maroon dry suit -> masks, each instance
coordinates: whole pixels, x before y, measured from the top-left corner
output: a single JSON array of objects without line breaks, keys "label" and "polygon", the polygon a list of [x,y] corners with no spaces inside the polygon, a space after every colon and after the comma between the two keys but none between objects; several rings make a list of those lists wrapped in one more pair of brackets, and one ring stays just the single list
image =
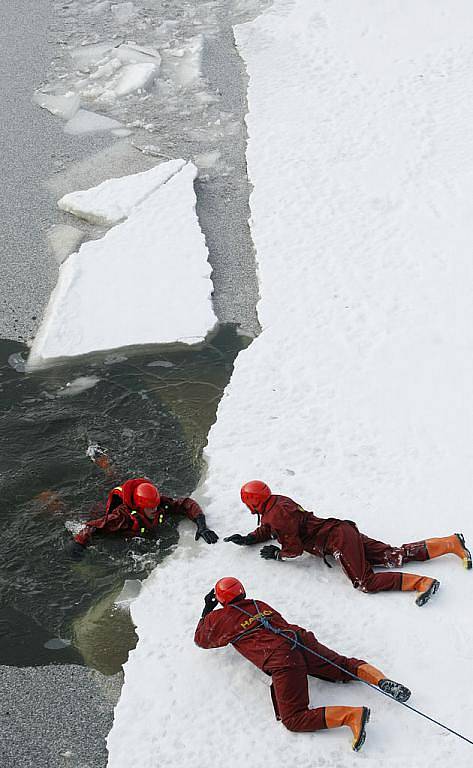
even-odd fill
[{"label": "maroon dry suit", "polygon": [[[359,659],[342,656],[319,643],[313,633],[295,624],[290,624],[274,609],[262,601],[244,598],[206,615],[197,625],[194,640],[199,647],[207,649],[221,647],[232,644],[237,651],[272,678],[271,694],[276,715],[289,730],[300,732],[305,731],[314,731],[326,728],[324,706],[309,710],[308,675],[332,682],[347,682],[353,679],[348,673],[357,674],[358,667],[366,662]],[[292,642],[262,626],[255,616],[267,618],[273,626],[293,638],[297,635],[298,640],[310,650],[295,647]],[[348,671],[343,671],[312,654],[311,649]]]},{"label": "maroon dry suit", "polygon": [[249,535],[254,537],[255,543],[264,542],[276,538],[282,546],[280,554],[281,558],[295,558],[305,551],[325,559],[326,555],[331,555],[339,561],[344,571],[355,587],[367,592],[376,592],[388,590],[401,590],[401,582],[402,576],[401,572],[374,573],[371,567],[395,568],[412,561],[426,561],[429,557],[425,541],[405,544],[400,547],[394,547],[361,534],[353,521],[334,518],[320,518],[305,510],[290,498],[279,495],[271,495],[264,504],[259,527]]},{"label": "maroon dry suit", "polygon": [[155,531],[164,520],[166,515],[183,514],[193,521],[203,514],[202,510],[198,503],[190,498],[181,498],[175,499],[161,495],[159,504],[151,519],[141,512],[133,508],[133,492],[139,484],[150,482],[144,478],[136,478],[127,481],[121,486],[115,487],[109,494],[104,515],[99,518],[87,521],[84,527],[73,539],[83,546],[88,546],[95,531],[99,531],[106,534],[112,534],[121,533],[129,537],[142,535],[148,532]]}]

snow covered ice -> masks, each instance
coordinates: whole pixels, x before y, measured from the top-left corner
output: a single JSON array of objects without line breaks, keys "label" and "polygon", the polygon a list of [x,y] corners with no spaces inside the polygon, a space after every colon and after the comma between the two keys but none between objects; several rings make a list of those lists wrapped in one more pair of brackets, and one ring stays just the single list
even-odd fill
[{"label": "snow covered ice", "polygon": [[61,265],[58,283],[52,295],[41,327],[32,347],[30,362],[137,344],[180,342],[190,344],[201,343],[216,323],[211,301],[212,285],[205,241],[196,217],[193,182],[197,172],[193,163],[175,160],[134,176],[110,180],[93,189],[66,196],[61,203],[62,208],[95,222],[119,222],[100,239],[86,242]]},{"label": "snow covered ice", "polygon": [[58,201],[59,208],[73,214],[94,224],[113,225],[128,217],[134,208],[184,167],[185,161],[181,159],[178,159],[163,163],[150,170],[123,177],[106,180],[96,187],[85,191],[78,191],[67,194]]},{"label": "snow covered ice", "polygon": [[[239,502],[240,484],[257,477],[321,515],[355,519],[365,533],[395,544],[463,530],[472,544],[471,481],[473,474],[473,372],[471,176],[473,103],[471,99],[471,5],[463,0],[391,4],[277,0],[256,22],[236,28],[236,39],[249,71],[248,168],[254,190],[251,197],[252,229],[259,267],[261,335],[239,357],[205,450],[209,468],[200,495],[210,525],[222,535],[253,530],[255,521]],[[465,768],[471,764],[471,746],[359,684],[341,686],[311,680],[311,705],[369,705],[373,713],[362,755],[351,753],[348,729],[294,735],[275,722],[268,688],[257,671],[231,648],[204,652],[192,644],[205,593],[223,575],[240,577],[249,594],[269,602],[289,620],[314,630],[320,641],[343,653],[364,658],[413,689],[411,704],[473,738],[471,577],[452,556],[406,568],[441,580],[441,591],[424,609],[416,608],[412,593],[365,595],[354,589],[341,571],[307,555],[287,563],[261,561],[257,548],[239,548],[221,541],[211,549],[194,542],[190,524],[182,522],[180,547],[152,573],[131,609],[140,639],[125,668],[125,684],[108,740],[109,768],[200,765],[262,768],[279,764],[353,766],[361,763],[392,768]]]}]

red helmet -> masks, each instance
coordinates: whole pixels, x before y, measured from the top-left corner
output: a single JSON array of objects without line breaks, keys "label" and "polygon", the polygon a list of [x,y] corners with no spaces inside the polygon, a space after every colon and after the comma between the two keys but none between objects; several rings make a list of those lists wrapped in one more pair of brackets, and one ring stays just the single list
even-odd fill
[{"label": "red helmet", "polygon": [[224,607],[237,597],[241,596],[245,597],[246,593],[242,584],[239,580],[233,577],[224,577],[217,582],[214,589],[216,598]]},{"label": "red helmet", "polygon": [[252,513],[256,513],[260,512],[264,503],[268,500],[271,495],[271,491],[267,484],[259,480],[252,480],[243,485],[240,493],[242,502],[249,508]]},{"label": "red helmet", "polygon": [[160,502],[160,495],[158,490],[152,483],[145,482],[138,485],[133,492],[133,503],[140,509],[147,509],[156,508]]}]

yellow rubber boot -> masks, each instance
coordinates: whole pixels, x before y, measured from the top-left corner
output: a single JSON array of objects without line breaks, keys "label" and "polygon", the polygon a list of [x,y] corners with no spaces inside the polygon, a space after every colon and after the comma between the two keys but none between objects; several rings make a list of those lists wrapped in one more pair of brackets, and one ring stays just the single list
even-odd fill
[{"label": "yellow rubber boot", "polygon": [[366,725],[369,721],[370,711],[368,707],[339,707],[334,706],[330,707],[325,707],[325,720],[327,728],[337,728],[343,726],[349,726],[353,734],[352,749],[359,752],[365,741],[366,735]]}]

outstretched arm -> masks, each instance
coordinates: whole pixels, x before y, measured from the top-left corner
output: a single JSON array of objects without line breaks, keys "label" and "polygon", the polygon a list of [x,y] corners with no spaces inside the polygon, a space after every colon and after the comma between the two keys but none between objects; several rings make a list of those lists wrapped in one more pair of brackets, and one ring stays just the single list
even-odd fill
[{"label": "outstretched arm", "polygon": [[165,511],[172,514],[184,514],[196,524],[197,529],[195,537],[197,541],[201,536],[207,544],[215,544],[218,540],[218,535],[212,530],[207,527],[206,518],[199,504],[191,498],[187,497],[175,499],[161,496],[161,503]]}]

